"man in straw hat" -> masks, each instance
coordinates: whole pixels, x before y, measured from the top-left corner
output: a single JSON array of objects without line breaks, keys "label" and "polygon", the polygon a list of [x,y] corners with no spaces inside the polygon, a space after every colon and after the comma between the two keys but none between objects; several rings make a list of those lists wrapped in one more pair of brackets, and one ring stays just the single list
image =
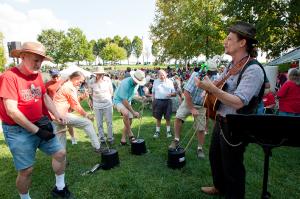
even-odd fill
[{"label": "man in straw hat", "polygon": [[135,70],[137,71],[131,71],[130,73],[131,77],[128,77],[122,80],[120,85],[115,92],[113,100],[114,105],[118,111],[122,114],[123,117],[124,127],[120,144],[122,145],[126,145],[127,144],[126,140],[126,136],[128,136],[130,141],[131,142],[135,142],[135,138],[131,130],[131,125],[133,116],[134,117],[140,117],[140,114],[133,109],[131,105],[131,100],[133,99],[134,95],[137,90],[139,85],[145,85],[146,81],[144,72],[140,70]]},{"label": "man in straw hat", "polygon": [[105,142],[106,138],[104,134],[103,123],[103,116],[105,116],[107,127],[108,142],[112,145],[114,141],[112,123],[112,116],[113,112],[112,105],[113,88],[111,79],[109,77],[105,76],[106,72],[102,66],[101,66],[97,68],[97,70],[93,73],[96,75],[96,79],[94,83],[90,85],[90,88],[92,95],[91,101],[92,99],[91,108],[92,106],[95,113],[100,141],[103,143]]},{"label": "man in straw hat", "polygon": [[253,113],[255,108],[262,97],[264,89],[264,71],[261,65],[252,57],[256,54],[254,46],[257,42],[255,38],[256,30],[253,25],[245,22],[238,22],[229,28],[229,33],[224,42],[225,53],[232,57],[232,62],[225,69],[221,76],[217,81],[222,79],[232,67],[239,68],[238,73],[231,75],[226,81],[226,88],[223,90],[217,87],[212,83],[206,75],[202,81],[195,79],[197,86],[212,94],[221,102],[217,112],[216,121],[212,135],[209,157],[210,161],[213,179],[213,186],[209,187],[202,187],[201,189],[204,193],[214,195],[224,194],[227,199],[241,199],[245,197],[245,169],[243,163],[243,155],[247,143],[245,143],[233,138],[228,130],[226,115],[239,113],[246,114]]},{"label": "man in straw hat", "polygon": [[37,148],[47,154],[52,156],[52,165],[56,178],[56,185],[52,191],[52,195],[67,198],[72,195],[65,184],[64,176],[65,166],[65,151],[62,147],[53,133],[51,121],[45,115],[48,109],[54,116],[56,121],[65,124],[65,120],[57,111],[50,97],[46,94],[46,90],[43,83],[42,76],[40,72],[41,65],[44,60],[51,61],[52,59],[46,55],[45,47],[42,44],[34,42],[25,42],[20,49],[12,50],[11,56],[23,59],[19,65],[8,70],[0,77],[0,117],[2,121],[2,126],[5,139],[13,157],[15,167],[18,171],[18,175],[16,181],[16,186],[21,199],[30,199],[29,192],[29,188],[31,184],[31,177],[35,160],[35,156]]}]

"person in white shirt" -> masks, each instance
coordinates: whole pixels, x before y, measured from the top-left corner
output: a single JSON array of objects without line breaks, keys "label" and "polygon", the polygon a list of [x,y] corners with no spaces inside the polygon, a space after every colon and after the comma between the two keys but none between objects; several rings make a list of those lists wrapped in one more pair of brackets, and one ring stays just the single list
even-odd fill
[{"label": "person in white shirt", "polygon": [[107,140],[104,134],[103,123],[103,117],[105,117],[107,126],[107,139],[110,144],[113,144],[114,139],[113,134],[112,120],[113,110],[112,98],[113,94],[113,88],[111,79],[109,77],[105,76],[106,72],[104,70],[102,66],[98,67],[96,72],[93,73],[97,76],[95,82],[90,85],[91,94],[92,98],[91,97],[92,102],[91,105],[93,108],[95,115],[98,128],[99,137],[101,142],[103,143]]},{"label": "person in white shirt", "polygon": [[170,121],[172,112],[172,104],[171,97],[176,96],[176,94],[173,83],[170,79],[167,78],[167,73],[163,70],[159,70],[158,73],[158,79],[155,80],[153,84],[153,91],[152,89],[153,97],[153,116],[156,120],[156,131],[153,136],[154,138],[158,138],[160,134],[160,130],[162,115],[165,118],[167,127],[167,138],[172,137],[170,125]]}]

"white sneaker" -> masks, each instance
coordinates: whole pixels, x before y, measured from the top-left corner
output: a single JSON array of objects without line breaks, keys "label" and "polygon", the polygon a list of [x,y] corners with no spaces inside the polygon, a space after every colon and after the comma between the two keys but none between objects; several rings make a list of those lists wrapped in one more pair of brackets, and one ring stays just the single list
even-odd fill
[{"label": "white sneaker", "polygon": [[166,138],[171,138],[172,136],[172,134],[170,130],[169,133],[168,131],[166,136],[168,137]]},{"label": "white sneaker", "polygon": [[72,145],[76,145],[77,143],[76,139],[75,138],[71,138]]},{"label": "white sneaker", "polygon": [[158,138],[160,134],[161,133],[157,131],[157,132],[154,133],[153,138]]},{"label": "white sneaker", "polygon": [[197,148],[197,157],[201,159],[205,158],[205,154],[204,153],[203,148]]}]

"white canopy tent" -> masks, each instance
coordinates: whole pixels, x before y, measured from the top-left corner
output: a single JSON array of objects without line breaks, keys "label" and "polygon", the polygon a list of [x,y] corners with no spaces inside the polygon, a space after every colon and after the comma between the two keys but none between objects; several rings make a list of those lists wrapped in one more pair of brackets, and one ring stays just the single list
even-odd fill
[{"label": "white canopy tent", "polygon": [[68,78],[73,72],[78,71],[82,72],[85,76],[85,77],[89,77],[93,74],[92,73],[79,67],[75,65],[72,65],[67,68],[61,71],[60,72],[62,78]]}]

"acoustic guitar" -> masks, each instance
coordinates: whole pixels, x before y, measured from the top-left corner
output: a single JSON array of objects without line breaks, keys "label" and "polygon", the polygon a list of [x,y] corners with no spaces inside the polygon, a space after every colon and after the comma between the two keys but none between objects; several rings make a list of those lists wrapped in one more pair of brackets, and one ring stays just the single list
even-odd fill
[{"label": "acoustic guitar", "polygon": [[[226,87],[226,81],[230,76],[238,74],[250,60],[251,59],[250,56],[245,56],[247,57],[242,58],[238,63],[228,70],[228,71],[224,77],[220,80],[216,82],[215,81],[215,86],[220,89],[224,90]],[[206,91],[206,94],[204,98],[204,107],[208,108],[207,109],[207,116],[212,119],[215,120],[216,116],[216,111],[217,111],[220,104],[220,101],[212,94]]]}]

